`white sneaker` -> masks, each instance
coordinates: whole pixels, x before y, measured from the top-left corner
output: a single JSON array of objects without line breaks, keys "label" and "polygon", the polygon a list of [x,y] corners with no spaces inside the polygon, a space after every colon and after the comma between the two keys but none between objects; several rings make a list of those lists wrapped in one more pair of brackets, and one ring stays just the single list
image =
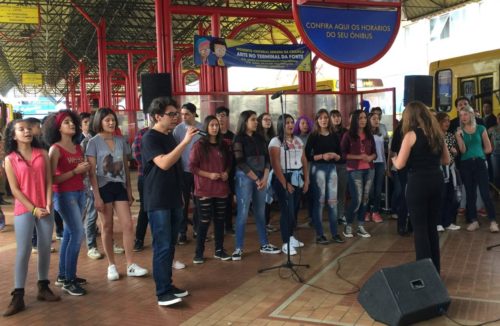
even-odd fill
[{"label": "white sneaker", "polygon": [[443,226],[441,225],[437,225],[437,231],[440,232],[444,232],[445,230]]},{"label": "white sneaker", "polygon": [[98,260],[104,257],[102,255],[98,250],[98,249],[94,247],[89,249],[87,255],[88,257],[95,260]]},{"label": "white sneaker", "polygon": [[174,260],[173,267],[174,269],[178,270],[186,268],[186,265],[181,262],[176,260],[175,262]]},{"label": "white sneaker", "polygon": [[299,241],[293,236],[291,236],[290,239],[290,243],[291,247],[297,248],[302,247],[304,247],[304,243]]},{"label": "white sneaker", "polygon": [[460,230],[461,228],[461,227],[452,223],[447,227],[445,228],[448,230],[453,230],[451,231]]},{"label": "white sneaker", "polygon": [[134,263],[127,267],[127,276],[135,277],[139,277],[144,276],[148,274],[148,270],[139,266],[139,265],[136,264]]},{"label": "white sneaker", "polygon": [[[286,243],[285,242],[282,246],[282,252],[285,254],[289,253],[288,252],[288,244]],[[290,256],[296,255],[297,253],[296,248],[295,250],[294,246],[290,245]]]},{"label": "white sneaker", "polygon": [[121,247],[115,244],[113,244],[113,252],[116,254],[123,254],[125,252],[124,248]]},{"label": "white sneaker", "polygon": [[119,279],[119,274],[117,270],[116,265],[113,264],[113,265],[108,266],[108,268],[107,277],[109,281],[114,281]]}]

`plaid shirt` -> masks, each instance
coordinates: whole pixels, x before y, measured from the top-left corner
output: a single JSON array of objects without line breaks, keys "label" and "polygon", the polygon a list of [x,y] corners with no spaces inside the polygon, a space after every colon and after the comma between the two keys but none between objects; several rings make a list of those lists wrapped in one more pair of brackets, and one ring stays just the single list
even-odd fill
[{"label": "plaid shirt", "polygon": [[138,131],[134,139],[132,146],[132,150],[133,156],[137,163],[138,169],[138,174],[139,176],[143,176],[142,156],[141,149],[142,139],[143,135],[150,129],[147,127]]}]

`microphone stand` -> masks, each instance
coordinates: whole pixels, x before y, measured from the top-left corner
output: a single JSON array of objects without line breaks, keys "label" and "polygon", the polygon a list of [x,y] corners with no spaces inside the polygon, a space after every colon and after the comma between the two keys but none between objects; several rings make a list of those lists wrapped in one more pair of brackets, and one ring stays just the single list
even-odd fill
[{"label": "microphone stand", "polygon": [[[288,228],[287,232],[288,236],[287,247],[287,261],[279,265],[261,269],[258,270],[258,273],[260,273],[271,270],[283,268],[287,268],[291,270],[295,275],[300,283],[304,283],[304,281],[296,271],[295,267],[304,267],[308,268],[311,266],[308,264],[296,264],[291,261],[290,254],[290,238],[292,234],[291,225],[292,225],[291,220],[296,217],[294,216],[295,210],[293,206],[291,209],[291,214],[289,209],[286,217],[280,217],[288,219]],[[284,114],[283,95],[283,91],[279,95],[281,107],[281,114],[283,125],[283,131],[284,161],[285,165],[283,171],[285,178],[286,183],[284,191],[286,195],[285,204],[287,208],[290,208],[289,204],[289,199],[291,194],[288,191],[288,185],[290,184],[286,178],[286,175],[288,172],[287,155],[288,147],[286,143],[286,139],[284,134],[284,130],[286,126],[286,122]]]}]

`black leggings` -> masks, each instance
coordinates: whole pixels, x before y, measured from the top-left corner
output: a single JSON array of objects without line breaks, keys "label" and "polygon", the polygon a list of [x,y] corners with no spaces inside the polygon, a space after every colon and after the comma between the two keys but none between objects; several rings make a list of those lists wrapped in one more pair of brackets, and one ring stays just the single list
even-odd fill
[{"label": "black leggings", "polygon": [[215,251],[223,250],[224,232],[224,226],[227,198],[197,197],[195,202],[196,204],[199,216],[199,222],[197,231],[196,246],[196,250],[195,255],[198,257],[203,257],[203,253],[205,248],[205,243],[207,234],[212,218],[214,222],[215,246]]},{"label": "black leggings", "polygon": [[439,274],[440,271],[440,257],[439,238],[437,228],[437,224],[440,218],[441,207],[442,191],[444,184],[443,175],[440,169],[433,169],[433,170],[414,172],[408,172],[408,181],[406,193],[407,204],[410,217],[414,232],[414,238],[416,254],[416,260],[427,258],[431,258]]}]

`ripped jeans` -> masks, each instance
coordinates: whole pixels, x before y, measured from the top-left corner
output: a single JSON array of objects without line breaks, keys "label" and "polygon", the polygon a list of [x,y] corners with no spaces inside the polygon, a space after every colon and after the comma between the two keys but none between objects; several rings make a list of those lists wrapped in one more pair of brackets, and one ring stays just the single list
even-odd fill
[{"label": "ripped jeans", "polygon": [[317,236],[324,236],[322,221],[323,210],[326,199],[328,214],[331,236],[337,235],[337,188],[338,181],[335,164],[331,163],[312,163],[311,172],[311,180],[313,201],[313,223]]},{"label": "ripped jeans", "polygon": [[237,204],[236,229],[235,228],[236,238],[236,242],[235,249],[243,249],[245,230],[250,204],[253,204],[253,213],[261,246],[268,244],[268,240],[265,225],[265,206],[266,188],[258,190],[255,181],[251,180],[243,171],[237,170],[235,177],[235,188]]},{"label": "ripped jeans", "polygon": [[351,201],[348,208],[346,218],[348,224],[352,224],[355,216],[357,217],[358,223],[361,226],[364,222],[364,215],[366,212],[369,196],[370,190],[373,182],[374,174],[374,169],[365,169],[363,170],[358,170],[348,171],[348,184]]}]

